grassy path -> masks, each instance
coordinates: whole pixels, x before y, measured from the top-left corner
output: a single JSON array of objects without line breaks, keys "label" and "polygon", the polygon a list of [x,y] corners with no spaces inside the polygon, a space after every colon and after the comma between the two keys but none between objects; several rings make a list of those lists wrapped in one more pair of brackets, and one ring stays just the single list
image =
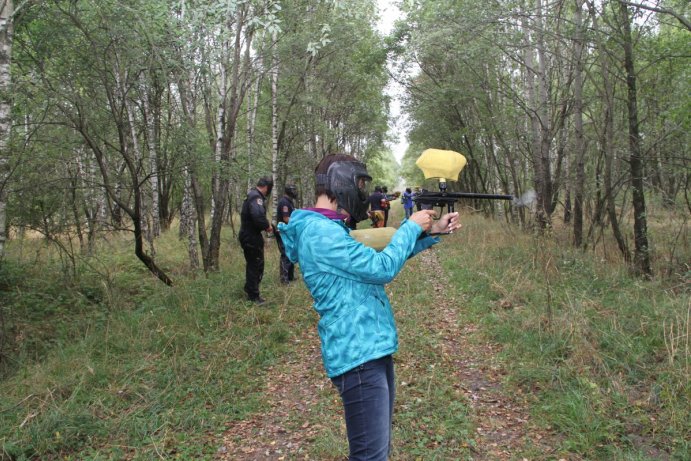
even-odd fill
[{"label": "grassy path", "polygon": [[[424,293],[422,302],[414,296],[403,296],[411,301],[394,309],[403,310],[402,352],[397,355],[397,413],[395,418],[393,459],[472,459],[479,460],[514,459],[524,452],[532,459],[554,459],[551,435],[539,431],[531,424],[527,399],[521,394],[507,392],[502,385],[503,371],[497,358],[498,346],[482,340],[477,326],[462,319],[463,306],[454,300],[445,299],[444,288],[446,284],[434,268],[440,267],[436,253],[440,249],[433,249],[416,257],[393,285],[393,290],[410,290],[410,282],[426,281],[421,286],[433,287]],[[284,359],[278,360],[278,365],[266,371],[264,392],[268,411],[229,425],[219,444],[216,460],[347,459],[347,447],[338,396],[323,372],[315,327],[303,332],[292,341]],[[463,422],[449,427],[434,407],[457,403]],[[404,331],[411,322],[423,328],[415,333]],[[415,340],[432,341],[419,346]],[[439,394],[431,388],[448,390]],[[392,292],[394,302],[399,298]]]},{"label": "grassy path", "polygon": [[447,284],[436,272],[432,273],[431,268],[440,267],[435,250],[423,253],[420,257],[427,270],[423,273],[433,290],[435,300],[433,304],[437,306],[435,322],[443,333],[442,354],[446,368],[453,370],[453,381],[457,383],[470,408],[471,421],[475,431],[471,457],[476,460],[512,459],[522,453],[529,453],[531,459],[553,457],[553,435],[544,433],[531,424],[527,399],[520,393],[508,392],[501,383],[505,374],[497,357],[499,346],[488,342],[479,334],[478,326],[462,319],[463,306],[449,303],[445,297],[444,288]]}]

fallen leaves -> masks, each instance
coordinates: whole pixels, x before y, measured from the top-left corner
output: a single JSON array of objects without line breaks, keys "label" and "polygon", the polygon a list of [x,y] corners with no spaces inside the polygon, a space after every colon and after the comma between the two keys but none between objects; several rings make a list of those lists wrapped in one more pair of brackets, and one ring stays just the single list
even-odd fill
[{"label": "fallen leaves", "polygon": [[[551,433],[541,433],[541,429],[529,424],[529,408],[524,404],[521,393],[504,388],[503,380],[505,373],[498,358],[501,346],[487,342],[483,337],[477,325],[466,324],[459,328],[457,310],[463,306],[449,306],[444,301],[444,292],[437,287],[449,286],[447,282],[441,279],[438,271],[430,270],[426,275],[435,288],[435,303],[440,307],[436,312],[439,318],[434,320],[436,331],[441,331],[444,342],[442,347],[445,366],[454,370],[453,379],[459,380],[457,388],[467,399],[471,406],[475,428],[474,460],[513,459],[518,454],[526,451],[527,447],[538,448],[545,454],[552,452],[556,444]],[[440,267],[433,250],[421,254],[427,268]],[[510,299],[502,299],[498,305],[507,311],[515,306]]]},{"label": "fallen leaves", "polygon": [[287,358],[280,366],[267,368],[265,389],[267,412],[253,415],[245,420],[229,423],[216,453],[215,460],[256,460],[311,459],[307,453],[307,449],[325,430],[325,426],[316,421],[324,417],[316,410],[325,404],[333,409],[327,417],[340,419],[340,400],[327,391],[330,384],[321,367],[315,367],[314,363],[321,363],[320,352],[318,346],[319,340],[314,331],[304,332],[304,337],[296,341],[295,355]]}]

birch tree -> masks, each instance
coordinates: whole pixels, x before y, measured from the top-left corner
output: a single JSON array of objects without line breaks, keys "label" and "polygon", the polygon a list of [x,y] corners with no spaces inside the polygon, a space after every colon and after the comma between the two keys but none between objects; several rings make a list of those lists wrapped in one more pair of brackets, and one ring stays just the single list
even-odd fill
[{"label": "birch tree", "polygon": [[12,0],[0,0],[0,260],[4,254],[4,245],[7,238],[7,227],[6,212],[8,191],[9,167],[9,155],[11,128],[12,124],[11,117],[11,76],[10,69],[12,52],[13,18],[13,5]]},{"label": "birch tree", "polygon": [[250,3],[237,4],[237,11],[229,10],[224,34],[229,34],[223,40],[224,47],[228,47],[232,37],[232,47],[221,55],[227,57],[220,62],[219,102],[217,119],[215,157],[217,170],[213,180],[212,195],[213,204],[211,216],[211,224],[208,249],[203,253],[204,268],[207,272],[219,270],[219,253],[224,212],[230,187],[229,166],[235,155],[235,142],[240,111],[250,82],[249,70],[251,57],[250,52],[255,29],[249,20],[252,13]]}]

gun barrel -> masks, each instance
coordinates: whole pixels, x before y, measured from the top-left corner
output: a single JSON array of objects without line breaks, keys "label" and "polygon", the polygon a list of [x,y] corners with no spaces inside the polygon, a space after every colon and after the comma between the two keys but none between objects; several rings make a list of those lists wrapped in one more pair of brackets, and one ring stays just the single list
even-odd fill
[{"label": "gun barrel", "polygon": [[478,193],[456,192],[452,192],[447,194],[459,198],[482,199],[505,200],[513,200],[513,195],[500,194]]},{"label": "gun barrel", "polygon": [[514,195],[481,193],[457,192],[438,192],[434,193],[426,192],[417,195],[414,199],[415,201],[419,201],[423,203],[430,203],[435,201],[446,202],[457,200],[461,198],[478,199],[505,200],[513,200],[513,196]]}]

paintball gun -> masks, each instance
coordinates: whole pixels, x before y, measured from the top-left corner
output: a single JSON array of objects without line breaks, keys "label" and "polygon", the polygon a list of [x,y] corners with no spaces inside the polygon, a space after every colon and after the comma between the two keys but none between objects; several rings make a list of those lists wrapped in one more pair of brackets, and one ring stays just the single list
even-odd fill
[{"label": "paintball gun", "polygon": [[456,181],[461,171],[468,162],[462,154],[454,151],[434,149],[426,149],[415,163],[422,171],[426,179],[439,179],[439,192],[424,191],[416,195],[413,200],[419,205],[429,208],[440,207],[442,212],[446,205],[448,212],[454,212],[455,203],[462,198],[498,200],[514,200],[512,195],[482,193],[458,192],[448,192],[447,187],[447,180]]},{"label": "paintball gun", "polygon": [[[431,192],[427,191],[416,194],[413,200],[418,204],[423,205],[429,208],[440,207],[442,212],[437,215],[442,216],[444,206],[449,212],[454,212],[454,205],[460,198],[503,200],[513,200],[513,195],[459,192],[448,192],[447,187],[447,179],[456,181],[467,162],[466,158],[461,154],[454,151],[434,149],[426,149],[415,163],[423,172],[425,179],[439,179],[439,192]],[[388,244],[397,229],[389,227],[350,231],[350,235],[356,240],[378,251],[382,250]]]}]

